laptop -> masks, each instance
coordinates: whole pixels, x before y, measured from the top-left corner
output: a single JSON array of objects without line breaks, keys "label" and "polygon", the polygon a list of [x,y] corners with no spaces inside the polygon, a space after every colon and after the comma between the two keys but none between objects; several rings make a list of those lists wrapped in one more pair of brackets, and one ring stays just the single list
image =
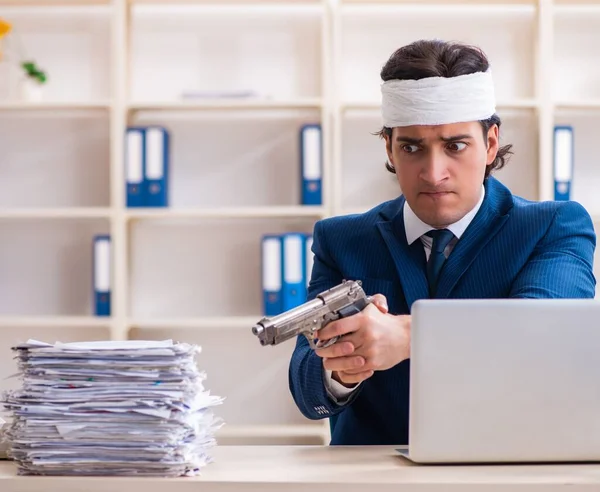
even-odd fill
[{"label": "laptop", "polygon": [[600,461],[600,302],[589,299],[570,300],[562,299],[481,299],[477,300],[418,300],[412,306],[409,441],[408,446],[397,450],[414,463],[470,463],[577,462]]}]

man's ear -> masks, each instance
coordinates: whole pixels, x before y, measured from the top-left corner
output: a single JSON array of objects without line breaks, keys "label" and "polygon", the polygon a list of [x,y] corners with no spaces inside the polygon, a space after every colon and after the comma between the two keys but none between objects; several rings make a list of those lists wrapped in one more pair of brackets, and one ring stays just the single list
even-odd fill
[{"label": "man's ear", "polygon": [[392,159],[391,142],[391,137],[387,134],[384,135],[385,140],[385,144],[386,152],[388,158],[388,162],[393,168],[394,164]]},{"label": "man's ear", "polygon": [[499,130],[498,125],[493,124],[488,131],[487,140],[487,159],[486,164],[489,165],[493,162],[497,155],[499,147]]}]

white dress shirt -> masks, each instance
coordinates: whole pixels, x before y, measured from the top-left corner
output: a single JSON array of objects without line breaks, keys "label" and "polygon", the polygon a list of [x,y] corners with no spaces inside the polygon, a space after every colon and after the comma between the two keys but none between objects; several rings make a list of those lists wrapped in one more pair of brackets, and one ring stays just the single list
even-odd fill
[{"label": "white dress shirt", "polygon": [[[410,245],[420,238],[423,243],[427,260],[429,257],[433,239],[425,234],[435,228],[419,219],[406,201],[403,208],[403,215],[406,238],[409,245]],[[482,190],[480,198],[475,207],[458,221],[446,227],[456,236],[450,242],[444,251],[446,259],[460,238],[477,213],[483,201],[485,194],[485,189],[482,184]],[[353,391],[358,388],[358,384],[352,388],[348,388],[336,381],[332,379],[332,371],[324,370],[324,381],[327,392],[330,398],[338,404],[342,404]]]}]

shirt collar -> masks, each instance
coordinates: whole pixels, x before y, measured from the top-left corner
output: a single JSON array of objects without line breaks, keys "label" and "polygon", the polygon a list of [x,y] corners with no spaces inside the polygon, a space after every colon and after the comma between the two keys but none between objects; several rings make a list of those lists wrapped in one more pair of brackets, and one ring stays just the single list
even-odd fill
[{"label": "shirt collar", "polygon": [[[406,201],[404,201],[403,214],[406,237],[409,245],[434,228],[419,219]],[[482,190],[480,198],[475,207],[462,218],[458,221],[446,227],[459,239],[466,229],[477,213],[483,201],[485,194],[485,188],[482,184]]]}]

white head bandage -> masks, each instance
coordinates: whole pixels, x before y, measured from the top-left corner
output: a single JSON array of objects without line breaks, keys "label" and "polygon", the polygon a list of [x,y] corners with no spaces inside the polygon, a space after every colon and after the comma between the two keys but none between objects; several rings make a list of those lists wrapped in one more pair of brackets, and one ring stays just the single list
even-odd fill
[{"label": "white head bandage", "polygon": [[383,125],[389,128],[416,125],[437,125],[482,120],[491,117],[495,112],[495,97],[493,81],[490,70],[483,72],[447,78],[443,77],[431,77],[418,80],[390,80],[381,84]]}]

